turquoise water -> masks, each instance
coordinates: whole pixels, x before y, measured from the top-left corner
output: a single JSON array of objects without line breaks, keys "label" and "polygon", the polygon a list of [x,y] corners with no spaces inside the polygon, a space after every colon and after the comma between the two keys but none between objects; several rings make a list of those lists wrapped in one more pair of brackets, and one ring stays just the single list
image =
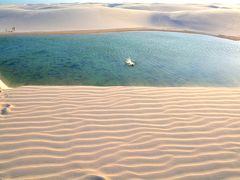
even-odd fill
[{"label": "turquoise water", "polygon": [[[53,35],[31,36],[0,36],[0,78],[9,85],[13,86],[26,85],[90,85],[107,86],[111,85],[152,86],[240,86],[240,42],[202,35],[166,32],[124,32],[120,33],[110,33],[90,35]],[[136,61],[136,66],[130,68],[124,64],[124,59],[130,57]]]}]

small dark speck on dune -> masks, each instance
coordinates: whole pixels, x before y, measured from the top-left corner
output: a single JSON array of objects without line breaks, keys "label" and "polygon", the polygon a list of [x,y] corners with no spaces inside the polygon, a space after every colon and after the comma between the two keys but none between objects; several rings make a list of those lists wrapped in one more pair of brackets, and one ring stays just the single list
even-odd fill
[{"label": "small dark speck on dune", "polygon": [[2,107],[1,111],[1,115],[7,115],[9,113],[11,106],[10,104],[4,104]]},{"label": "small dark speck on dune", "polygon": [[219,6],[215,5],[210,5],[207,7],[212,8],[221,8]]},{"label": "small dark speck on dune", "polygon": [[41,10],[55,9],[61,9],[61,7],[55,6],[46,6],[48,7],[44,7],[38,8]]},{"label": "small dark speck on dune", "polygon": [[209,5],[208,8],[221,9],[232,9],[228,7],[223,7],[215,5]]},{"label": "small dark speck on dune", "polygon": [[88,180],[105,180],[107,179],[101,176],[95,175],[90,175],[85,179]]},{"label": "small dark speck on dune", "polygon": [[111,3],[106,5],[108,6],[106,7],[115,7],[123,5],[124,4],[118,3]]}]

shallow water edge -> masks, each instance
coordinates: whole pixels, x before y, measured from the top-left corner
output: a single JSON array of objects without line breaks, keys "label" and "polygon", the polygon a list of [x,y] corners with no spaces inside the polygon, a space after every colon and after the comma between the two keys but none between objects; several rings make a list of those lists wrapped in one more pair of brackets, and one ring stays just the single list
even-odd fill
[{"label": "shallow water edge", "polygon": [[52,35],[57,34],[55,35],[60,35],[82,34],[97,34],[102,33],[121,32],[129,32],[140,31],[138,32],[145,31],[150,31],[169,32],[176,32],[185,33],[196,34],[212,36],[236,41],[240,41],[240,36],[235,36],[220,34],[214,34],[196,31],[185,30],[171,29],[165,29],[147,28],[117,28],[113,29],[104,29],[84,30],[60,31],[42,31],[24,32],[9,32],[11,33],[0,32],[0,36],[13,35]]}]

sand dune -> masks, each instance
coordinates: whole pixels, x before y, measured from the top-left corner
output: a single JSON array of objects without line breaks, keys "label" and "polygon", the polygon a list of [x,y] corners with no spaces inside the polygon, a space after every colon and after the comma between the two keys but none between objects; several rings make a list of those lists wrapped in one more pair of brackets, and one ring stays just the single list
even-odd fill
[{"label": "sand dune", "polygon": [[16,27],[17,32],[40,32],[69,31],[90,30],[136,28],[142,28],[176,30],[184,30],[219,35],[240,37],[239,31],[240,27],[239,19],[240,19],[240,6],[212,5],[179,5],[157,4],[55,4],[51,5],[41,4],[36,5],[0,5],[0,32],[4,33],[6,29],[9,30],[13,27]]},{"label": "sand dune", "polygon": [[13,105],[12,111],[7,115],[0,115],[0,179],[14,178],[25,179],[95,179],[100,176],[109,179],[217,179],[240,178],[240,125],[239,121],[240,115],[240,89],[214,88],[161,88],[139,87],[51,87],[31,86],[7,90],[8,96],[4,97],[2,103]]},{"label": "sand dune", "polygon": [[[188,4],[172,4],[174,3],[168,4],[167,2],[165,3],[155,3],[147,4],[141,3],[121,4],[109,5],[109,4],[106,6],[111,7],[121,8],[130,9],[143,10],[154,11],[169,12],[188,11],[204,10],[209,9],[209,10],[214,9],[239,9],[240,7],[240,5],[236,4],[235,5],[227,4],[220,4],[222,3],[214,4],[203,4]],[[199,3],[201,3],[200,1]]]}]

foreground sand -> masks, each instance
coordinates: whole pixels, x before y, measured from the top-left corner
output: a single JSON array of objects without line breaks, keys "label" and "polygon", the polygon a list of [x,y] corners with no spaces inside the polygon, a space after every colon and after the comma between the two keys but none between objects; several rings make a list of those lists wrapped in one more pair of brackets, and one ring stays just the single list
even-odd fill
[{"label": "foreground sand", "polygon": [[[5,31],[9,31],[12,27],[16,27],[16,33],[29,33],[41,34],[48,33],[53,34],[80,33],[110,31],[124,31],[132,29],[143,30],[147,29],[171,31],[178,31],[198,33],[209,34],[225,38],[236,40],[240,40],[240,5],[212,4],[187,4],[183,5],[175,4],[82,4],[75,3],[71,4],[54,4],[50,5],[46,4],[26,5],[0,5],[0,34],[6,34]],[[16,34],[14,33],[7,33],[10,34]]]},{"label": "foreground sand", "polygon": [[0,179],[10,178],[31,179],[68,179],[91,178],[99,176],[112,179],[215,179],[240,178],[240,89],[228,88],[161,88],[139,87],[48,87],[32,86],[7,90],[7,96],[3,97],[3,103],[11,103],[14,107],[8,115],[0,115]]}]

